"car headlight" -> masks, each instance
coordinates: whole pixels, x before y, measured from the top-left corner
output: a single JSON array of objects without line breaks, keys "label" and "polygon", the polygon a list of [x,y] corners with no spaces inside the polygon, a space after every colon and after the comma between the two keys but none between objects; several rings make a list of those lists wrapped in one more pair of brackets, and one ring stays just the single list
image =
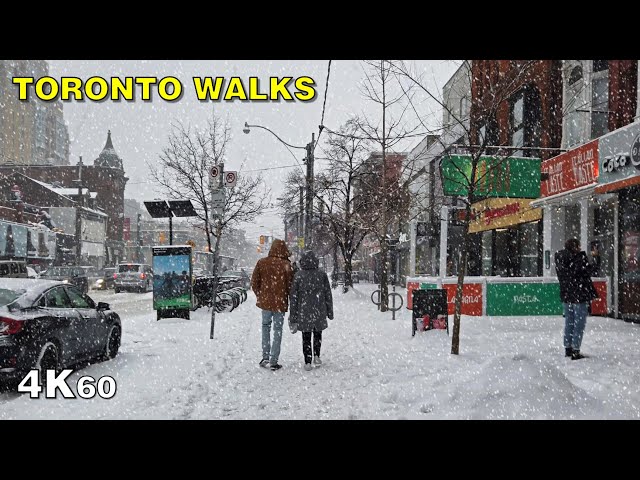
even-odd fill
[{"label": "car headlight", "polygon": [[64,280],[63,281],[64,284],[68,284],[69,282],[70,281],[66,279]]}]

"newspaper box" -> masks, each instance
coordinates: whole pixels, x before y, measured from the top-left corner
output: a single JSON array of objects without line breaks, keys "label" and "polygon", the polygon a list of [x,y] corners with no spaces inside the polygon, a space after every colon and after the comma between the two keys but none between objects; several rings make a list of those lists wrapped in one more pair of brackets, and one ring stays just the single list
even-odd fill
[{"label": "newspaper box", "polygon": [[424,331],[434,329],[446,329],[449,334],[447,306],[447,291],[444,289],[417,289],[412,291],[412,336],[415,336],[415,331]]}]

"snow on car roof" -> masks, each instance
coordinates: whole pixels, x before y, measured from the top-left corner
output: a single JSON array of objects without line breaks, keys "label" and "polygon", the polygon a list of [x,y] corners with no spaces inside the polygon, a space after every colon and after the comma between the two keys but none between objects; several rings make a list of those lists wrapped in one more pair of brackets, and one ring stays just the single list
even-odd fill
[{"label": "snow on car roof", "polygon": [[21,299],[20,303],[25,305],[36,300],[44,291],[53,286],[58,285],[63,285],[63,282],[51,280],[47,280],[23,278],[4,278],[0,280],[0,289],[16,291],[22,291]]}]

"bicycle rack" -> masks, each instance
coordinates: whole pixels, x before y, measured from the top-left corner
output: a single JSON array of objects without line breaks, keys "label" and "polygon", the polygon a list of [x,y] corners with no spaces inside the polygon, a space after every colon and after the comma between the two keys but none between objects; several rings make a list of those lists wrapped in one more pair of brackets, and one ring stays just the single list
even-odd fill
[{"label": "bicycle rack", "polygon": [[[391,306],[387,307],[392,311],[392,320],[395,320],[395,313],[402,308],[403,304],[403,296],[395,292],[396,285],[393,285],[393,291],[388,293],[387,296],[388,304],[391,303]],[[381,289],[377,289],[372,293],[371,298],[372,302],[380,309],[381,300],[380,297],[381,293]],[[399,298],[400,303],[396,308],[396,298]],[[377,295],[377,302],[374,298],[374,295]]]}]

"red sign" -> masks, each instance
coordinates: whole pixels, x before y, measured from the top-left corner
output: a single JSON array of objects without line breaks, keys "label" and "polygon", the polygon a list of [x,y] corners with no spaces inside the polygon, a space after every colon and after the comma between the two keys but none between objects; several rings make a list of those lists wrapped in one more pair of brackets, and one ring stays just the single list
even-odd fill
[{"label": "red sign", "polygon": [[606,281],[593,281],[594,286],[600,298],[594,299],[591,303],[591,314],[595,315],[599,315],[606,316],[608,312],[607,311],[607,294]]},{"label": "red sign", "polygon": [[573,190],[577,188],[596,183],[598,176],[598,139],[597,139],[586,144],[547,160],[543,161],[541,167],[541,172],[548,175],[548,179],[541,182],[541,198],[559,194]]},{"label": "red sign", "polygon": [[[478,316],[482,316],[482,312],[483,300],[482,296],[483,284],[463,284],[463,296],[461,313],[467,315]],[[443,288],[447,289],[448,314],[454,314],[455,310],[455,295],[457,288],[457,284],[443,284]]]},{"label": "red sign", "polygon": [[406,305],[407,303],[407,309],[412,310],[412,296],[413,290],[419,289],[420,287],[420,283],[418,282],[407,282],[407,300]]}]

